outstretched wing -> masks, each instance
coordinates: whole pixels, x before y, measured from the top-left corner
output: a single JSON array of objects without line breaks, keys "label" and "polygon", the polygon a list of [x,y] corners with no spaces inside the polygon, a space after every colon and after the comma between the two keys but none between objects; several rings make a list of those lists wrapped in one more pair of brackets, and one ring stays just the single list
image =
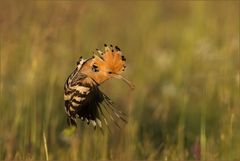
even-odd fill
[{"label": "outstretched wing", "polygon": [[118,127],[117,119],[120,119],[126,122],[126,115],[120,111],[116,110],[110,98],[100,91],[96,82],[92,79],[83,74],[79,73],[80,71],[75,70],[76,73],[72,73],[66,82],[64,87],[65,91],[64,96],[65,106],[65,110],[68,117],[68,124],[70,125],[77,126],[76,119],[79,118],[83,121],[85,121],[89,124],[90,123],[96,128],[97,126],[101,128],[103,127],[103,124],[108,127],[109,125],[109,120],[113,121]]}]

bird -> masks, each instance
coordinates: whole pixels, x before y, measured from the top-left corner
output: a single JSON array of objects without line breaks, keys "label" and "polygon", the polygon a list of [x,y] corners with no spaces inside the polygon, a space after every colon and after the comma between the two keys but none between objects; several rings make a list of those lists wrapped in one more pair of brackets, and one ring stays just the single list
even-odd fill
[{"label": "bird", "polygon": [[[108,46],[109,45],[104,44],[104,51],[96,49],[97,53],[92,56],[91,58],[85,59],[81,56],[77,62],[77,66],[67,79],[64,85],[64,100],[65,110],[67,117],[67,122],[69,126],[77,127],[77,119],[88,122],[86,124],[92,124],[94,128],[98,127],[102,129],[104,123],[109,128],[109,120],[119,126],[117,122],[118,119],[124,121],[122,122],[127,122],[126,118],[126,114],[119,110],[115,108],[113,101],[105,94],[99,89],[99,86],[106,81],[112,78],[116,78],[121,80],[128,84],[131,89],[134,89],[134,85],[127,79],[121,75],[126,67],[126,59],[123,54],[121,50],[118,46],[113,47],[112,45]],[[105,111],[104,113],[103,108]]]}]

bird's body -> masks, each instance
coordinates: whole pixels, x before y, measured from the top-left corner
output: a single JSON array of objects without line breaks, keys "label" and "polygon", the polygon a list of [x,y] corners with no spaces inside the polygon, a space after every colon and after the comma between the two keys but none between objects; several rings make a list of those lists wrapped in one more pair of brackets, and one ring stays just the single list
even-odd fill
[{"label": "bird's body", "polygon": [[[120,75],[125,68],[125,59],[122,55],[120,50],[116,45],[115,50],[110,48],[105,45],[105,52],[98,50],[99,56],[95,55],[91,58],[87,59],[83,59],[81,56],[76,68],[71,74],[66,81],[64,87],[64,93],[65,109],[68,119],[69,125],[77,126],[76,122],[76,118],[80,118],[82,120],[92,124],[94,127],[98,126],[102,129],[102,121],[104,121],[104,124],[108,126],[108,118],[109,118],[116,123],[115,118],[118,118],[125,121],[124,115],[122,112],[115,109],[111,100],[103,93],[102,93],[98,87],[101,84],[105,81],[113,77],[123,80],[131,86],[130,82]],[[107,119],[102,109],[103,106],[109,115]]]}]

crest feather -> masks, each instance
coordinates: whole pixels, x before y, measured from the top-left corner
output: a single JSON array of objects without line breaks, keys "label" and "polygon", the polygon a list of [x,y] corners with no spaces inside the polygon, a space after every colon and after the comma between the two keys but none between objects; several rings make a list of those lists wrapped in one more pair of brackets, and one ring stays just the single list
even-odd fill
[{"label": "crest feather", "polygon": [[112,73],[119,74],[124,70],[125,66],[125,59],[122,58],[122,53],[118,47],[116,45],[115,49],[117,50],[110,50],[110,48],[109,47],[105,45],[105,51],[100,56],[95,55],[94,59],[94,63],[99,67],[100,71],[102,70],[104,71],[108,70],[112,72]]}]

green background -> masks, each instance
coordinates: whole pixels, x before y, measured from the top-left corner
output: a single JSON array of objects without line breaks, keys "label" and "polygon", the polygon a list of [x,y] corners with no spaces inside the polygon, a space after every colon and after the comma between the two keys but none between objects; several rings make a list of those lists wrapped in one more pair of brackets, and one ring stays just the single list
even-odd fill
[{"label": "green background", "polygon": [[[41,1],[0,1],[0,124],[0,159],[31,160],[46,160],[43,137],[46,133],[49,160],[114,160],[118,159],[127,160],[191,160],[195,159],[212,160],[240,160],[240,66],[239,43],[239,1],[94,1]],[[111,135],[106,129],[104,134],[82,123],[74,134],[67,128],[63,98],[63,85],[68,76],[74,69],[79,56],[91,57],[96,48],[103,49],[103,43],[118,45],[124,53],[127,60],[127,68],[124,74],[137,88],[132,91],[123,82],[113,79],[104,83],[101,88],[115,103],[118,108],[128,114],[128,124],[122,124],[120,129],[113,126]]]}]

